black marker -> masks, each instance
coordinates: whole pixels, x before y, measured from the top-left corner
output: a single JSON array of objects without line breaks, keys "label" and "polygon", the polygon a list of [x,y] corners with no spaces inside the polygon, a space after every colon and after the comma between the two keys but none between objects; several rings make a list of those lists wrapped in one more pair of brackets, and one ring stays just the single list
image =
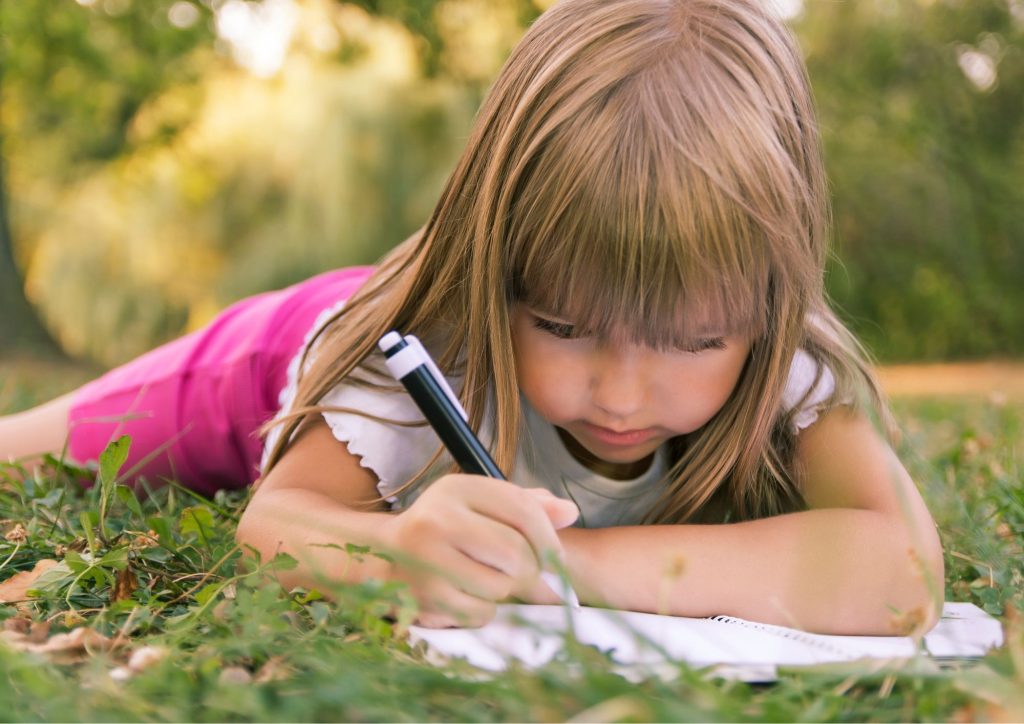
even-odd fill
[{"label": "black marker", "polygon": [[[507,480],[486,449],[468,425],[468,416],[446,379],[418,339],[412,335],[404,335],[392,330],[380,339],[378,346],[385,355],[385,363],[391,375],[404,386],[428,422],[438,435],[446,448],[464,472],[503,480]],[[567,581],[550,571],[541,571],[541,577],[562,601],[576,609],[580,607],[578,597]]]},{"label": "black marker", "polygon": [[445,378],[417,338],[391,331],[380,340],[379,346],[386,356],[385,364],[394,378],[402,383],[429,423],[441,439],[444,445],[464,472],[507,480],[468,424],[468,416]]}]

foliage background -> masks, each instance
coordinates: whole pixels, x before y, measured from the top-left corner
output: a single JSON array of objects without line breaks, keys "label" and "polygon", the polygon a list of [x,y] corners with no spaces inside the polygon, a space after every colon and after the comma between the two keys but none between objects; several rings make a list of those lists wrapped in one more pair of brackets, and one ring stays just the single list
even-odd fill
[{"label": "foliage background", "polygon": [[[31,298],[66,351],[111,365],[205,322],[220,308],[246,294],[284,285],[333,266],[372,261],[424,221],[462,145],[478,102],[523,28],[549,3],[538,0],[194,0],[25,0],[0,3],[3,75],[0,138],[16,257]],[[1024,49],[1024,0],[791,0],[779,4],[800,10],[790,21],[804,49],[818,100],[827,161],[834,191],[836,254],[827,277],[835,303],[884,361],[1009,356],[1024,353]]]}]

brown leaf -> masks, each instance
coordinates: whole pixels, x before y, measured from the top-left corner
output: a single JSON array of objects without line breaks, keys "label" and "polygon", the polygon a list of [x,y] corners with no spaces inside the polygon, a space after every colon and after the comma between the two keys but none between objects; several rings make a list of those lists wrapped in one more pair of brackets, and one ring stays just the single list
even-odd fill
[{"label": "brown leaf", "polygon": [[12,530],[6,533],[4,537],[8,542],[21,543],[26,541],[28,537],[28,533],[21,523],[17,523]]},{"label": "brown leaf", "polygon": [[50,559],[44,559],[37,562],[32,570],[20,572],[0,583],[0,603],[10,603],[27,600],[27,592],[41,575],[54,566],[58,565],[58,561]]},{"label": "brown leaf", "polygon": [[55,635],[42,643],[34,643],[28,635],[12,631],[0,631],[0,638],[13,650],[44,655],[52,662],[62,664],[77,663],[84,660],[97,651],[107,651],[119,644],[105,636],[87,627],[81,627],[65,633]]},{"label": "brown leaf", "polygon": [[278,681],[286,679],[292,675],[293,671],[282,656],[271,656],[260,668],[255,674],[254,681],[258,683],[263,683],[271,681]]},{"label": "brown leaf", "polygon": [[132,653],[127,665],[130,670],[137,673],[149,668],[167,657],[170,652],[167,648],[159,646],[143,646]]},{"label": "brown leaf", "polygon": [[49,621],[33,621],[27,635],[29,643],[39,644],[44,643],[48,638],[51,625]]},{"label": "brown leaf", "polygon": [[131,570],[130,566],[126,566],[125,568],[118,572],[111,594],[111,602],[116,602],[130,598],[133,592],[137,589],[138,585],[135,573]]},{"label": "brown leaf", "polygon": [[30,631],[32,624],[32,618],[22,615],[18,615],[7,619],[3,623],[3,630],[22,634],[26,634]]}]

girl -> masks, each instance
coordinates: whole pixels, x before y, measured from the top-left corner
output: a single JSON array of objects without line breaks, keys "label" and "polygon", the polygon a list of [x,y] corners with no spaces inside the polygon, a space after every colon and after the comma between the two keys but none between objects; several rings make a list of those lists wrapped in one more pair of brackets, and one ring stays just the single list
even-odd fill
[{"label": "girl", "polygon": [[[831,633],[895,634],[910,620],[928,626],[942,598],[942,554],[933,522],[905,469],[869,420],[889,418],[858,346],[826,304],[823,285],[828,213],[827,190],[807,78],[794,41],[761,0],[564,0],[538,19],[510,57],[480,112],[468,145],[428,223],[373,269],[339,271],[233,306],[208,329],[175,342],[48,406],[0,421],[6,454],[23,455],[61,447],[67,433],[74,458],[94,458],[112,434],[132,433],[135,470],[152,476],[171,475],[203,491],[247,484],[256,474],[258,426],[270,418],[258,487],[239,525],[238,540],[267,557],[285,550],[301,561],[284,582],[311,587],[318,579],[407,581],[426,625],[481,624],[504,599],[557,602],[537,574],[554,554],[585,603],[694,616],[726,614]],[[511,483],[457,473],[405,393],[382,373],[376,342],[391,328],[418,335],[434,353]],[[344,554],[345,544],[368,545],[391,558]]]}]

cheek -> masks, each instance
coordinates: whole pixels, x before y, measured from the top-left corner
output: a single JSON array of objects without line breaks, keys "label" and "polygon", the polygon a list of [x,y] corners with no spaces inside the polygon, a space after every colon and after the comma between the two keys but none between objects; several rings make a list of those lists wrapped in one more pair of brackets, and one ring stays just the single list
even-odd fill
[{"label": "cheek", "polygon": [[722,360],[721,364],[709,378],[712,382],[709,391],[709,405],[714,408],[712,414],[717,412],[726,402],[732,394],[742,373],[747,356],[746,352],[732,354],[729,358]]},{"label": "cheek", "polygon": [[671,421],[669,426],[685,433],[691,432],[707,423],[724,405],[732,393],[742,372],[746,358],[746,352],[715,359],[709,358],[705,364],[695,366],[681,365],[672,372],[665,375],[664,379],[672,379],[677,383],[663,391],[663,400],[671,400],[671,409],[667,413]]},{"label": "cheek", "polygon": [[571,419],[579,392],[577,388],[580,377],[571,361],[550,346],[524,339],[514,345],[518,386],[521,392],[541,416],[554,423]]}]

